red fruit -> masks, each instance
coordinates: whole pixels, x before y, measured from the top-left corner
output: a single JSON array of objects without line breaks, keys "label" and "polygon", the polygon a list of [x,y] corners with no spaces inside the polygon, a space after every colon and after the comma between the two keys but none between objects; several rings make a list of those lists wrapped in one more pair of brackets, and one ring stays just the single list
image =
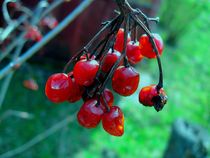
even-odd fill
[{"label": "red fruit", "polygon": [[103,114],[103,109],[102,111],[101,106],[97,107],[96,104],[97,106],[97,101],[96,99],[92,99],[87,101],[82,105],[82,106],[79,111],[77,115],[78,122],[83,126],[87,128],[94,128],[99,124]]},{"label": "red fruit", "polygon": [[[116,37],[116,41],[114,47],[114,49],[120,52],[124,51],[123,50],[124,44],[124,29],[120,28],[122,29],[119,29],[119,30]],[[130,34],[129,36],[128,34],[127,42],[130,42],[131,40]]]},{"label": "red fruit", "polygon": [[[153,48],[148,36],[145,34],[141,36],[139,40],[140,44],[141,51],[142,55],[148,58],[156,58],[156,54]],[[154,40],[158,49],[159,53],[159,55],[163,55],[162,54],[164,47],[163,41],[160,35],[158,34],[153,34],[154,38]]]},{"label": "red fruit", "polygon": [[109,71],[120,57],[121,55],[121,53],[115,50],[112,50],[110,49],[106,56],[105,56],[102,67],[102,71],[106,72],[110,72]]},{"label": "red fruit", "polygon": [[139,74],[133,67],[127,67],[121,66],[115,71],[112,80],[112,86],[114,90],[118,93],[123,96],[129,96],[131,95],[137,90],[139,82],[140,79]]},{"label": "red fruit", "polygon": [[161,110],[166,103],[167,101],[167,97],[165,92],[163,88],[160,89],[158,93],[157,86],[155,85],[151,85],[143,88],[142,89],[139,94],[139,102],[143,104],[145,106],[155,106],[155,107],[157,111]]},{"label": "red fruit", "polygon": [[42,26],[46,26],[50,28],[51,29],[55,28],[58,24],[58,22],[56,18],[52,17],[46,17],[41,20],[41,24]]},{"label": "red fruit", "polygon": [[30,79],[28,80],[24,80],[23,84],[25,88],[35,91],[36,91],[40,88],[39,87],[37,83],[34,79]]},{"label": "red fruit", "polygon": [[71,88],[72,82],[70,78],[66,74],[62,73],[56,73],[58,74],[53,74],[53,75],[49,77],[46,83],[45,89],[45,93],[49,100],[55,103],[60,103],[65,101],[68,100],[70,92],[71,92]]},{"label": "red fruit", "polygon": [[12,8],[18,8],[18,6],[17,2],[9,2],[8,6]]},{"label": "red fruit", "polygon": [[84,91],[83,87],[78,85],[75,81],[74,77],[73,76],[73,72],[71,72],[67,75],[71,78],[71,83],[70,87],[71,91],[70,90],[68,101],[71,103],[73,103],[81,99],[82,95]]},{"label": "red fruit", "polygon": [[124,117],[123,113],[120,108],[116,106],[113,106],[111,107],[109,112],[105,113],[104,114],[102,118],[102,124],[105,131],[114,136],[122,136],[124,132]]},{"label": "red fruit", "polygon": [[41,40],[42,39],[42,35],[40,31],[39,31],[37,27],[33,26],[29,26],[27,29],[27,32],[24,37],[26,38],[24,39],[29,39],[37,42]]},{"label": "red fruit", "polygon": [[142,60],[143,59],[143,55],[141,54],[140,45],[139,47],[139,42],[136,42],[132,41],[128,43],[127,46],[127,50],[126,54],[130,63],[135,64],[136,64]]},{"label": "red fruit", "polygon": [[[87,60],[87,55],[89,59],[90,55],[90,53],[86,54],[88,55],[85,54],[80,57],[80,60],[85,60],[83,59]],[[94,54],[91,58],[91,59],[95,59],[95,55]]]},{"label": "red fruit", "polygon": [[75,80],[77,84],[78,84],[82,86],[90,86],[93,82],[96,76],[97,72],[99,68],[99,65],[97,61],[95,60],[89,59],[91,60],[82,60],[78,61],[74,67],[73,71]]},{"label": "red fruit", "polygon": [[[102,105],[102,108],[105,112],[107,110],[106,107],[104,100],[105,98],[106,101],[108,106],[111,107],[113,105],[114,99],[113,93],[108,89],[105,89],[100,99],[100,101]],[[103,98],[104,96],[104,99]]]}]

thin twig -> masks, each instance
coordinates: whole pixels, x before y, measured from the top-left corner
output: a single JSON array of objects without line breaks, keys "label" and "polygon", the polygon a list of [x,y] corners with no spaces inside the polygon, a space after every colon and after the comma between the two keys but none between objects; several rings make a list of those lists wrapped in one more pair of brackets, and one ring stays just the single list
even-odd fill
[{"label": "thin twig", "polygon": [[57,123],[47,130],[40,134],[36,136],[32,139],[26,143],[19,147],[13,150],[7,152],[1,155],[0,154],[0,158],[10,158],[22,153],[25,152],[25,151],[30,149],[30,148],[44,140],[55,133],[56,132],[62,129],[67,126],[70,122],[73,122],[75,118],[73,113],[73,115],[71,116],[69,116],[65,118],[65,119]]},{"label": "thin twig", "polygon": [[[14,74],[14,71],[11,71],[7,77],[6,76],[5,80],[2,85],[0,97],[0,108],[1,108],[5,97],[9,87],[11,81]],[[13,56],[12,59],[12,61],[16,61],[15,60],[20,54],[25,43],[25,39],[24,41],[21,42],[23,43],[19,43],[19,45],[16,50],[16,51]]]},{"label": "thin twig", "polygon": [[1,115],[0,119],[0,123],[4,120],[8,118],[9,117],[13,116],[18,117],[24,119],[33,119],[34,117],[34,115],[27,112],[21,111],[12,110],[8,110],[6,111]]},{"label": "thin twig", "polygon": [[24,62],[30,58],[36,53],[51,40],[58,34],[66,27],[68,26],[70,22],[71,22],[82,12],[94,1],[92,0],[85,0],[72,12],[54,29],[47,34],[41,41],[37,43],[31,48],[27,51],[15,61],[10,63],[0,71],[0,79],[1,79],[11,71],[15,65],[20,65]]},{"label": "thin twig", "polygon": [[[27,20],[29,16],[25,14],[25,15],[22,16],[17,20],[13,22],[13,25],[8,25],[8,26],[3,32],[0,37],[0,42],[4,41],[20,24]],[[2,61],[14,48],[19,42],[20,40],[21,42],[26,32],[25,30],[23,33],[22,33],[14,40],[12,42],[7,48],[4,52],[0,52],[0,61]],[[56,8],[62,4],[65,0],[57,0],[54,2],[47,8],[45,9],[40,18],[41,18],[41,19],[46,16],[50,13]]]}]

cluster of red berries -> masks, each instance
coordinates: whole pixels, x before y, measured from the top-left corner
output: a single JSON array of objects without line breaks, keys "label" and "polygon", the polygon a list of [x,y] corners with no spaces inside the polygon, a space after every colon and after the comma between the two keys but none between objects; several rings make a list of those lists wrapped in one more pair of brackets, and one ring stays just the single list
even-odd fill
[{"label": "cluster of red berries", "polygon": [[[84,102],[77,115],[78,122],[83,126],[87,128],[95,128],[100,122],[102,119],[102,124],[105,131],[114,136],[121,136],[124,132],[124,114],[118,106],[113,106],[114,97],[112,93],[109,89],[104,89],[102,93],[98,95],[96,92],[94,96],[90,97],[84,95],[86,90],[90,87],[96,84],[97,80],[104,81],[103,75],[98,80],[96,77],[100,70],[102,74],[107,74],[120,57],[123,50],[124,34],[124,30],[120,29],[117,34],[115,43],[113,49],[110,49],[102,61],[96,60],[94,55],[92,56],[89,54],[81,55],[74,66],[73,71],[67,74],[63,73],[58,73],[50,76],[46,84],[45,92],[49,100],[55,103],[60,103],[66,101],[73,103],[83,98]],[[115,71],[112,77],[112,87],[114,91],[123,96],[130,96],[137,90],[140,79],[139,73],[130,64],[123,66],[122,61],[120,65]],[[151,58],[156,58],[156,55],[151,44],[148,35],[141,35],[139,42],[132,41],[128,35],[127,44],[127,49],[126,53],[129,63],[136,64],[140,62],[144,57]],[[159,88],[155,85],[151,85],[142,89],[139,94],[139,102],[146,106],[154,107],[158,110],[162,109],[167,99],[166,95],[163,89]],[[161,38],[158,34],[153,34],[156,45],[161,56],[163,49],[163,42]]]}]

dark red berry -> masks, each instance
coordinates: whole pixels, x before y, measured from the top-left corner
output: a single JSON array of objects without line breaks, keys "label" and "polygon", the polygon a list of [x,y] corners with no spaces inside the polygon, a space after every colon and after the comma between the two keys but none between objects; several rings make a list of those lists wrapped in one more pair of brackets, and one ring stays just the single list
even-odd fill
[{"label": "dark red berry", "polygon": [[73,103],[81,99],[82,95],[84,91],[84,88],[76,83],[74,78],[73,76],[73,72],[71,72],[68,74],[71,79],[72,83],[71,81],[70,90],[68,101],[71,103]]},{"label": "dark red berry", "polygon": [[68,100],[70,92],[71,92],[70,86],[72,85],[72,82],[70,78],[67,74],[61,73],[56,73],[58,74],[53,74],[53,75],[49,77],[46,83],[45,89],[45,93],[49,100],[55,103],[60,103],[65,101]]},{"label": "dark red berry", "polygon": [[101,110],[101,106],[100,104],[97,108],[96,104],[97,106],[97,101],[96,99],[92,99],[87,101],[82,105],[82,106],[79,111],[77,115],[78,122],[84,127],[89,128],[94,128],[99,124],[103,114],[104,113],[102,109]]},{"label": "dark red berry", "polygon": [[[106,103],[108,103],[107,104],[110,108],[113,104],[114,100],[114,98],[113,94],[109,89],[105,89],[100,99],[100,101],[102,105],[102,108],[105,112],[107,109],[106,108]],[[103,96],[104,98],[103,100]],[[105,99],[105,100],[104,102],[104,99]],[[105,101],[106,101],[106,102],[105,104]]]},{"label": "dark red berry", "polygon": [[[145,34],[141,36],[139,40],[140,44],[141,51],[142,55],[148,58],[156,58],[156,54],[153,48],[149,38],[146,34]],[[159,55],[162,55],[164,47],[163,41],[160,35],[158,34],[153,34],[154,38],[154,40],[158,49],[159,53]]]},{"label": "dark red berry", "polygon": [[139,94],[139,102],[145,106],[154,106],[157,111],[161,110],[166,103],[167,101],[167,97],[165,92],[163,88],[161,88],[158,92],[156,85],[151,85],[143,88],[142,89]]},{"label": "dark red berry", "polygon": [[105,113],[104,114],[102,118],[102,124],[105,131],[114,136],[122,136],[124,133],[124,115],[120,108],[116,106],[113,106],[111,107],[109,112]]},{"label": "dark red berry", "polygon": [[[116,37],[116,41],[114,47],[114,49],[120,52],[124,51],[123,50],[124,44],[124,29],[120,28],[122,29],[119,29],[119,30]],[[130,42],[131,40],[130,35],[128,35],[127,42]]]},{"label": "dark red berry", "polygon": [[106,72],[110,72],[109,71],[120,57],[121,55],[121,53],[115,50],[111,50],[111,48],[105,57],[104,62],[103,60],[102,71]]},{"label": "dark red berry", "polygon": [[97,61],[95,60],[89,59],[91,60],[82,60],[78,61],[74,67],[73,72],[76,83],[82,86],[90,86],[93,82],[96,76],[97,72],[99,68],[99,65]]},{"label": "dark red berry", "polygon": [[143,55],[141,54],[140,45],[139,47],[139,42],[136,42],[132,41],[128,43],[127,46],[127,50],[126,54],[130,63],[135,64],[139,63],[143,58]]},{"label": "dark red berry", "polygon": [[112,80],[112,86],[114,90],[118,93],[123,96],[129,96],[131,95],[137,90],[140,78],[139,73],[132,67],[127,67],[121,66],[115,71]]}]

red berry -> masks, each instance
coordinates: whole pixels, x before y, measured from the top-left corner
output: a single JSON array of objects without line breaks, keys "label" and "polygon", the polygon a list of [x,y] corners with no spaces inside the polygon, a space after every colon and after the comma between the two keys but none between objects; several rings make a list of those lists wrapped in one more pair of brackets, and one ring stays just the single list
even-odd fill
[{"label": "red berry", "polygon": [[42,19],[40,24],[43,26],[46,26],[50,28],[50,29],[54,29],[58,24],[58,22],[56,18],[52,17],[46,17]]},{"label": "red berry", "polygon": [[99,68],[99,65],[97,61],[95,60],[89,59],[91,60],[82,60],[78,61],[74,67],[73,71],[75,80],[77,84],[81,85],[82,86],[89,86],[93,83],[96,76],[97,72]]},{"label": "red berry", "polygon": [[17,2],[9,2],[8,6],[12,8],[18,8],[18,6]]},{"label": "red berry", "polygon": [[[113,105],[114,99],[113,93],[108,89],[105,89],[100,99],[100,101],[102,105],[102,108],[105,112],[107,110],[106,107],[104,100],[105,98],[106,101],[108,106],[111,107]],[[104,99],[103,98],[104,96]]]},{"label": "red berry", "polygon": [[68,74],[71,79],[71,81],[72,81],[70,86],[71,92],[70,90],[68,101],[71,103],[73,103],[81,99],[82,95],[84,90],[82,86],[78,85],[75,81],[74,77],[73,76],[73,72],[71,72]]},{"label": "red berry", "polygon": [[[114,47],[114,49],[120,52],[124,51],[123,50],[124,44],[124,29],[120,28],[122,29],[119,29],[119,30],[116,37],[116,41]],[[128,35],[127,42],[130,42],[131,40],[130,35]]]},{"label": "red berry", "polygon": [[[156,54],[153,48],[149,38],[146,34],[145,34],[141,36],[139,42],[140,42],[140,46],[142,55],[148,58],[156,58]],[[159,53],[159,55],[163,55],[162,54],[164,47],[163,41],[160,35],[158,34],[153,34],[154,38],[154,40],[158,49]]]},{"label": "red berry", "polygon": [[[85,54],[80,57],[80,60],[85,60],[83,59],[87,60],[87,55],[89,59],[90,57],[90,53],[86,54],[88,55]],[[95,59],[95,55],[94,54],[91,58],[91,59]]]},{"label": "red berry", "polygon": [[37,91],[39,88],[38,84],[34,79],[30,79],[28,80],[24,80],[23,84],[25,88],[35,91]]},{"label": "red berry", "polygon": [[124,115],[120,108],[116,106],[113,106],[111,107],[109,112],[105,113],[104,114],[102,118],[102,124],[105,131],[114,136],[122,136],[124,132]]},{"label": "red berry", "polygon": [[56,73],[58,74],[53,74],[53,75],[49,77],[46,83],[45,90],[46,95],[50,101],[51,101],[55,103],[60,103],[65,101],[68,100],[70,92],[71,92],[70,86],[72,85],[72,82],[70,78],[66,74],[62,73]]},{"label": "red berry", "polygon": [[139,102],[143,104],[145,106],[155,106],[156,110],[158,109],[156,108],[160,109],[158,111],[161,110],[166,103],[167,101],[167,97],[165,92],[163,88],[160,89],[158,93],[157,86],[155,85],[151,85],[143,88],[142,89],[139,94]]},{"label": "red berry", "polygon": [[115,71],[112,80],[112,86],[114,90],[118,93],[123,96],[129,96],[131,95],[137,90],[139,82],[140,79],[139,74],[133,67],[127,67],[121,66]]},{"label": "red berry", "polygon": [[136,64],[142,60],[143,59],[143,55],[141,54],[140,45],[139,47],[139,42],[136,42],[132,41],[128,43],[127,46],[127,50],[126,54],[130,63],[135,64]]},{"label": "red berry", "polygon": [[97,101],[96,99],[92,99],[87,101],[82,105],[82,106],[79,111],[77,115],[78,122],[83,126],[87,128],[94,128],[99,124],[103,114],[103,109],[102,111],[101,106],[97,107],[96,104],[97,106]]},{"label": "red berry", "polygon": [[42,39],[42,35],[40,31],[39,31],[37,27],[33,26],[29,26],[27,29],[27,32],[24,37],[26,38],[24,39],[29,39],[37,42],[41,40]]},{"label": "red berry", "polygon": [[110,49],[106,56],[105,56],[102,67],[102,71],[106,72],[110,72],[109,71],[120,57],[121,55],[121,53],[115,50],[112,50]]}]

